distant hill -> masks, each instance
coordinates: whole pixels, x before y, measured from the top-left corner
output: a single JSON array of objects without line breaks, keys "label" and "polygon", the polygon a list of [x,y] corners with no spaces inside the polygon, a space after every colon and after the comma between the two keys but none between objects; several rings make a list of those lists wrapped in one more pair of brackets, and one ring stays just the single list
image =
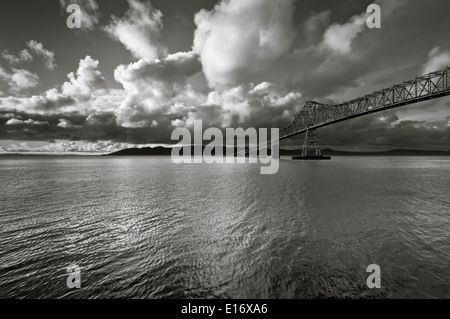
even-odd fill
[{"label": "distant hill", "polygon": [[142,148],[130,148],[107,154],[107,156],[139,156],[137,155],[146,156],[165,156],[169,155],[170,157],[172,149],[171,148],[159,147],[153,147],[155,148],[148,147],[144,147]]},{"label": "distant hill", "polygon": [[359,152],[357,151],[353,152],[345,151],[341,151],[329,149],[326,149],[321,152],[325,155],[337,155],[360,156],[450,156],[450,151],[442,151],[420,150],[396,149],[392,150],[373,152]]},{"label": "distant hill", "polygon": [[[358,152],[342,151],[330,149],[325,149],[321,151],[323,155],[333,156],[450,156],[450,151],[441,151],[419,150],[413,150],[399,149],[377,152]],[[173,148],[159,147],[144,147],[142,148],[130,148],[121,150],[113,153],[107,154],[107,156],[170,156]],[[280,149],[280,156],[288,156],[301,155],[301,150],[292,150]],[[226,154],[226,147],[223,147],[223,154]],[[194,153],[192,145],[191,147],[191,154]],[[181,149],[180,154],[184,154]],[[176,148],[180,148],[178,145]]]}]

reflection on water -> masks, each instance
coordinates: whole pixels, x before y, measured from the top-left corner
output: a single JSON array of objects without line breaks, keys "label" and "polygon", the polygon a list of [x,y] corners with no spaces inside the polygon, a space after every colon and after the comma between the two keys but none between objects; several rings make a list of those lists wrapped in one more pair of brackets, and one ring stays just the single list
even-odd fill
[{"label": "reflection on water", "polygon": [[[139,298],[281,298],[374,297],[381,298],[418,297],[450,297],[450,217],[450,159],[435,157],[335,157],[329,162],[304,162],[281,160],[278,174],[261,176],[257,164],[173,164],[169,157],[10,157],[0,159],[1,198],[0,215],[0,297]],[[366,287],[366,267],[374,263],[381,266],[383,288],[371,290]],[[69,290],[66,285],[66,267],[74,263],[81,267],[81,289]]]}]

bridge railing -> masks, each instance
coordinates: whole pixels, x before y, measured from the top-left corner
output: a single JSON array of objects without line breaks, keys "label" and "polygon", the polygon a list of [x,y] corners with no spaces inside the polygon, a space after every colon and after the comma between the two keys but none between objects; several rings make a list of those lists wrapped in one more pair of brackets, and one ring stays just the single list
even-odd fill
[{"label": "bridge railing", "polygon": [[450,67],[417,77],[413,80],[403,82],[392,86],[344,103],[334,105],[324,104],[312,101],[307,102],[294,121],[280,130],[280,140],[295,135],[305,132],[309,129],[314,129],[352,118],[392,108],[414,103],[447,95],[450,95]]}]

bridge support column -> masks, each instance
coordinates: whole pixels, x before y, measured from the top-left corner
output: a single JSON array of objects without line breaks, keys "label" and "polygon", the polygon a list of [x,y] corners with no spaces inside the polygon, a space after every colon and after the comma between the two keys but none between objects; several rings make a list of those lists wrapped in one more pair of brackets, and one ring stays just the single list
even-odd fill
[{"label": "bridge support column", "polygon": [[332,158],[327,156],[323,156],[321,153],[320,147],[318,143],[318,139],[317,134],[315,129],[311,129],[313,130],[307,130],[305,137],[301,156],[296,156],[292,157],[292,159],[297,160],[329,160]]}]

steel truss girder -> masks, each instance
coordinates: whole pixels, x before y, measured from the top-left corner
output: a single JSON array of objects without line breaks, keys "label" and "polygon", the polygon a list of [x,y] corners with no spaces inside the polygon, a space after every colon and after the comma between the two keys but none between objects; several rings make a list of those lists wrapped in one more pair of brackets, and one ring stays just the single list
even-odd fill
[{"label": "steel truss girder", "polygon": [[314,101],[308,101],[293,122],[280,130],[279,137],[280,140],[312,130],[346,120],[369,114],[406,105],[420,102],[450,95],[450,67],[417,77],[413,80],[407,81],[344,103],[335,105],[322,104]]}]

